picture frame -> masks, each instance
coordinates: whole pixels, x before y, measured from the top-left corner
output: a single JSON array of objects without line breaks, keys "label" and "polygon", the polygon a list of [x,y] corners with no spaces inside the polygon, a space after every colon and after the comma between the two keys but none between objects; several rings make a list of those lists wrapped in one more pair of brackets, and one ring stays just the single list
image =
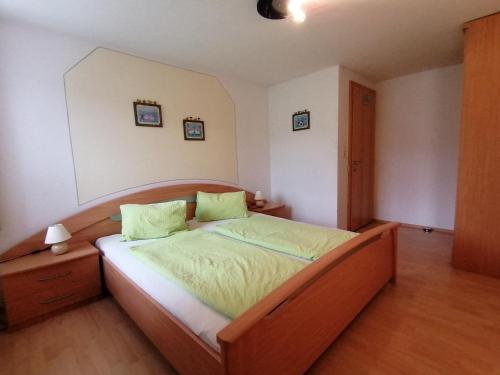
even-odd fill
[{"label": "picture frame", "polygon": [[204,121],[197,119],[188,119],[183,119],[184,136],[184,140],[197,141],[204,141],[205,139]]},{"label": "picture frame", "polygon": [[135,101],[133,104],[134,108],[134,112],[135,122],[136,126],[161,128],[163,127],[162,120],[162,115],[161,106],[155,102],[145,101]]},{"label": "picture frame", "polygon": [[310,129],[310,113],[307,109],[303,111],[295,112],[292,116],[292,130],[295,131]]}]

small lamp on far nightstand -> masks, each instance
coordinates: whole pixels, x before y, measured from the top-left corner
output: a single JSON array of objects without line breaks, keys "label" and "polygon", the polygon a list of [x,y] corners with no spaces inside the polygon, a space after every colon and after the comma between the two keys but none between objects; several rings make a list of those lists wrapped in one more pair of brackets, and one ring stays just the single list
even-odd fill
[{"label": "small lamp on far nightstand", "polygon": [[63,224],[54,224],[56,225],[49,226],[47,232],[45,240],[45,244],[52,244],[51,248],[52,254],[59,255],[67,252],[68,248],[68,244],[65,241],[71,238],[71,235],[64,226]]},{"label": "small lamp on far nightstand", "polygon": [[254,198],[256,206],[259,207],[264,207],[265,203],[265,200],[261,191],[256,191],[255,194]]}]

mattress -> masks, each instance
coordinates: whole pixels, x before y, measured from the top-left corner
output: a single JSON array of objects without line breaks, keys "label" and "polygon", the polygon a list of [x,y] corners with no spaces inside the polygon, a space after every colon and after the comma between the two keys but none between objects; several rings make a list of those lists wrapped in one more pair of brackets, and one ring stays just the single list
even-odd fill
[{"label": "mattress", "polygon": [[[108,260],[145,292],[195,333],[200,338],[216,351],[221,351],[216,338],[218,332],[232,321],[203,303],[184,289],[147,266],[141,262],[129,252],[127,248],[148,243],[156,240],[143,240],[123,242],[120,234],[115,234],[97,239],[96,245],[105,255]],[[206,222],[198,222],[194,219],[187,222],[190,230],[200,228],[212,232],[217,225],[230,222],[235,219]],[[310,262],[300,258],[290,257],[308,263]]]},{"label": "mattress", "polygon": [[[121,241],[121,234],[116,234],[97,239],[96,246],[105,254],[106,258],[130,279],[162,306],[193,331],[198,336],[215,350],[221,351],[216,339],[217,333],[232,321],[204,304],[178,285],[167,279],[138,260],[128,251],[129,247],[141,245],[156,240],[142,240],[125,242]],[[190,229],[202,228],[212,232],[214,227],[219,224],[231,221],[227,220],[200,223],[195,220],[191,220],[187,223]]]}]

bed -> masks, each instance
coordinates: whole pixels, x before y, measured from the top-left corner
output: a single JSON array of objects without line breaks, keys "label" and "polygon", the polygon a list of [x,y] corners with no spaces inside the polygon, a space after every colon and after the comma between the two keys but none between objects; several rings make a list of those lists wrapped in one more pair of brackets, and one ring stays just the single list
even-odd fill
[{"label": "bed", "polygon": [[[174,199],[188,199],[196,195],[196,191],[227,192],[240,190],[230,186],[211,184],[184,184],[142,191],[104,203],[62,221],[73,235],[72,242],[87,240],[92,242],[101,237],[97,245],[103,248],[102,261],[105,284],[110,293],[162,353],[181,374],[299,374],[304,373],[387,282],[395,282],[396,274],[397,223],[388,223],[361,234],[310,264],[231,322],[223,316],[209,315],[200,305],[194,308],[179,295],[176,300],[184,302],[191,314],[177,311],[183,303],[166,308],[161,297],[139,285],[138,277],[126,271],[126,260],[118,260],[105,242],[113,243],[111,235],[120,232],[120,223],[111,219],[123,203],[150,203]],[[44,230],[1,255],[3,260],[23,255],[42,247]],[[188,220],[193,217],[195,202],[188,200]],[[179,293],[175,286],[162,292],[167,296]],[[247,191],[247,201],[252,202],[253,194]]]},{"label": "bed", "polygon": [[[227,317],[211,308],[197,299],[180,286],[139,261],[127,250],[131,248],[153,242],[157,240],[142,240],[123,242],[121,234],[115,234],[97,239],[95,245],[109,262],[143,291],[168,311],[213,349],[220,353],[220,347],[217,341],[217,334],[232,321]],[[215,227],[235,220],[234,219],[205,222],[199,222],[194,219],[188,221],[189,230],[202,229],[209,232],[215,233]],[[294,259],[308,265],[311,261],[281,253],[280,255]],[[279,218],[274,218],[274,220],[286,220]],[[256,215],[250,212],[250,216]]]}]

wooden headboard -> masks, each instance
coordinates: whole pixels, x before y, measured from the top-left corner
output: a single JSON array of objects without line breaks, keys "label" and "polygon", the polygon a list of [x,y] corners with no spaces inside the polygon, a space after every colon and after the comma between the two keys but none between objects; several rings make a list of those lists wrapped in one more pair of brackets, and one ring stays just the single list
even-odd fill
[{"label": "wooden headboard", "polygon": [[[88,241],[94,243],[97,238],[121,232],[121,222],[112,220],[111,217],[120,212],[120,205],[129,203],[132,204],[146,204],[189,197],[194,197],[198,191],[216,193],[240,191],[243,189],[230,186],[215,184],[181,184],[146,190],[117,198],[93,207],[60,221],[72,235],[72,238],[67,242],[72,243],[84,241]],[[0,255],[0,263],[10,260],[50,247],[44,243],[46,232],[46,227],[39,232],[16,245]],[[187,207],[187,220],[193,218],[195,210],[196,203],[192,202],[188,202]],[[253,203],[254,194],[246,191],[247,203]]]}]

